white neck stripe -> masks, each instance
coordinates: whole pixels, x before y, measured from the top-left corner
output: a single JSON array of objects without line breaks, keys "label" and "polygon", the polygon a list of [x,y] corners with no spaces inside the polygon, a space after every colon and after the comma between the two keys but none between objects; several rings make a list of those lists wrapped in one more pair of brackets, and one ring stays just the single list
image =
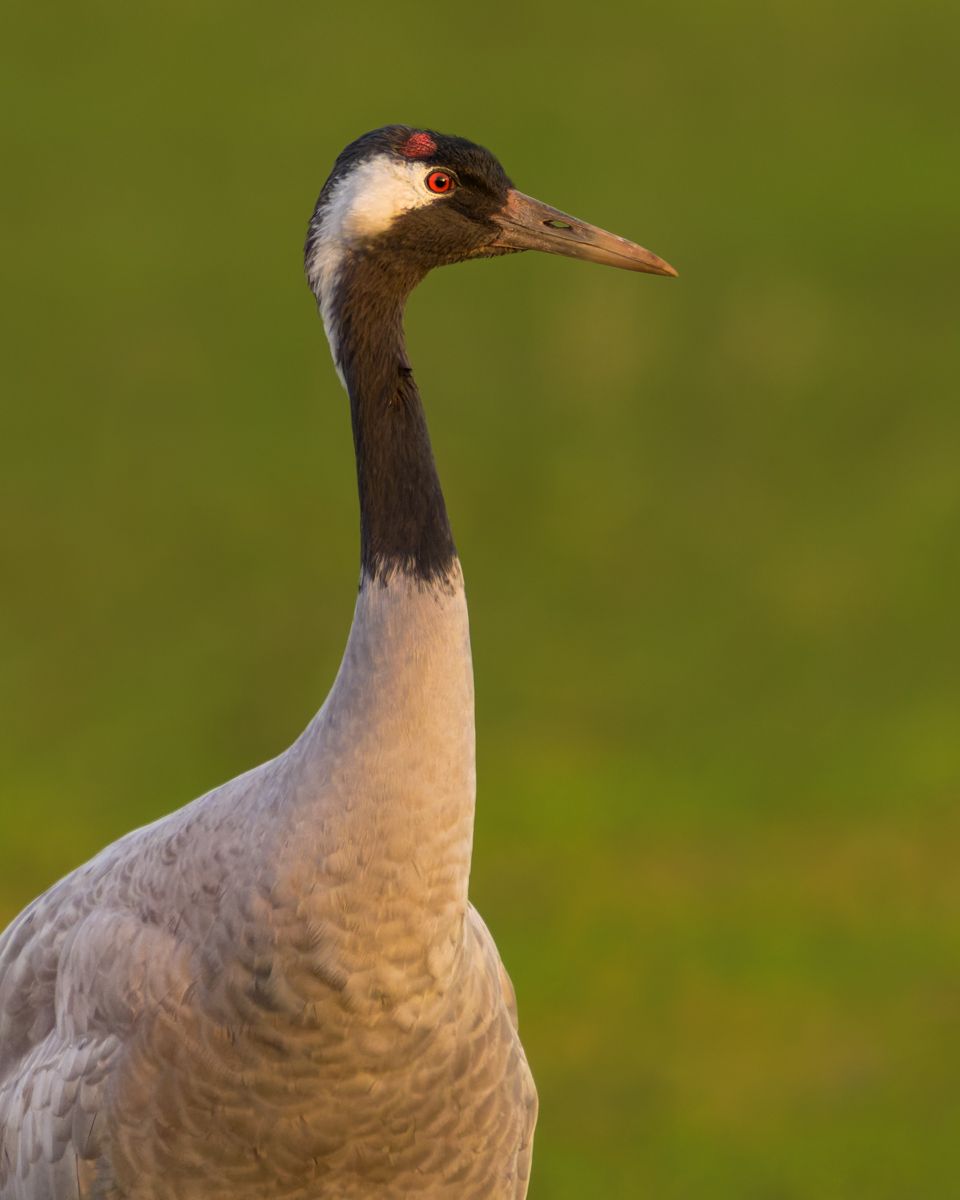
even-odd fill
[{"label": "white neck stripe", "polygon": [[381,154],[364,161],[336,183],[321,211],[318,225],[314,228],[312,253],[307,265],[307,277],[318,300],[320,313],[338,374],[344,380],[339,360],[338,332],[334,318],[334,301],[344,261],[352,246],[383,232],[402,214],[442,199],[427,189],[424,181],[428,171],[422,162],[401,161],[391,155]]}]

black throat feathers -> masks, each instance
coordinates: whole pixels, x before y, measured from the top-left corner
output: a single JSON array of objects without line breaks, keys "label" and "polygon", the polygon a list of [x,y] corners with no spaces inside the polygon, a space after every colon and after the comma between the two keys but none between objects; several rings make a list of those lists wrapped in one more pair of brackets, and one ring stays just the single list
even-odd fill
[{"label": "black throat feathers", "polygon": [[445,583],[457,555],[432,451],[425,414],[405,348],[402,323],[405,301],[423,274],[410,265],[360,253],[345,264],[337,282],[331,316],[336,330],[337,356],[350,398],[359,492],[362,578],[385,584],[397,572],[428,583]]}]

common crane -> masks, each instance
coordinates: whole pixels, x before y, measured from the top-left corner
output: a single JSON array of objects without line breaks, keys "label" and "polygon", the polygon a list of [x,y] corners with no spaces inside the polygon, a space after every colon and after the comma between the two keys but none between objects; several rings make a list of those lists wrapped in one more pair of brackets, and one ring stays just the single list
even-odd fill
[{"label": "common crane", "polygon": [[468,900],[475,790],[473,676],[463,580],[401,327],[405,300],[431,268],[468,259],[535,249],[637,271],[673,276],[673,268],[648,251],[517,192],[494,155],[465,139],[398,125],[366,133],[340,153],[310,220],[304,264],[351,408],[360,504],[361,583],[343,661],[327,699],[302,735],[281,755],[110,846],[36,899],[0,937],[0,1200],[352,1200],[359,1197],[520,1200],[527,1190],[538,1099],[518,1035],[514,991],[486,926]]}]

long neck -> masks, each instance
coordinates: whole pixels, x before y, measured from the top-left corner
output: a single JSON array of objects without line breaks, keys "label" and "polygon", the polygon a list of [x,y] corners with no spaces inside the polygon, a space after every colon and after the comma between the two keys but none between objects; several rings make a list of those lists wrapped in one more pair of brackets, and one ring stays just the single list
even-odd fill
[{"label": "long neck", "polygon": [[405,349],[402,325],[403,304],[416,279],[373,259],[360,258],[340,280],[331,315],[336,324],[334,351],[350,396],[360,506],[361,558],[363,577],[384,582],[397,572],[428,582],[447,579],[456,553],[431,447],[424,411]]},{"label": "long neck", "polygon": [[[401,322],[403,299],[416,280],[383,279],[383,266],[370,264],[350,271],[335,298],[319,297],[335,357],[351,397],[361,512],[362,578],[350,635],[334,687],[296,749],[302,777],[293,808],[305,813],[302,853],[323,872],[334,862],[363,863],[363,871],[351,870],[336,883],[357,927],[355,951],[365,961],[388,962],[394,944],[420,947],[424,956],[454,945],[466,910],[475,802],[474,695],[467,610],[463,583],[430,446],[423,410],[404,350]],[[332,915],[320,911],[317,920],[330,927]],[[382,930],[388,942],[371,952]]]}]

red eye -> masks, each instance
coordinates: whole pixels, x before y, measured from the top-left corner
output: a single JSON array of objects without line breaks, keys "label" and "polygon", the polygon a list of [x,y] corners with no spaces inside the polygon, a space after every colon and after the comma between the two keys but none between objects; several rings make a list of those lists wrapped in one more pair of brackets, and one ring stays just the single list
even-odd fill
[{"label": "red eye", "polygon": [[435,170],[428,175],[425,182],[428,189],[433,192],[439,194],[444,194],[452,191],[455,185],[452,176],[447,172],[440,170]]}]

